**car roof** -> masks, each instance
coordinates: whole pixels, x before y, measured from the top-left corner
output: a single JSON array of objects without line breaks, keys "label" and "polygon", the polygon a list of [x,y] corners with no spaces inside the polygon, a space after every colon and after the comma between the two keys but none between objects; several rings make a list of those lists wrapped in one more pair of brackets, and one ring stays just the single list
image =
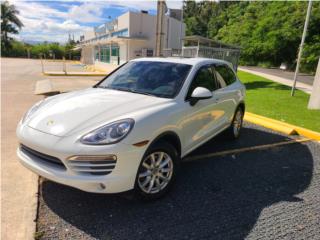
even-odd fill
[{"label": "car roof", "polygon": [[165,62],[176,63],[192,65],[194,66],[200,64],[200,65],[204,64],[208,64],[221,63],[229,64],[228,62],[221,60],[217,59],[205,58],[191,58],[173,57],[149,57],[145,58],[138,58],[130,61],[148,61]]}]

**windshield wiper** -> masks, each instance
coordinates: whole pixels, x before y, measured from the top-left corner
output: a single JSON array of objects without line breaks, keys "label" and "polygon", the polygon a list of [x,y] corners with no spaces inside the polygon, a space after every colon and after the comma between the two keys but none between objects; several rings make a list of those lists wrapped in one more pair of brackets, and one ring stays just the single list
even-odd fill
[{"label": "windshield wiper", "polygon": [[151,93],[138,91],[130,89],[127,90],[130,92],[140,94],[151,96],[157,97],[157,95]]},{"label": "windshield wiper", "polygon": [[116,90],[129,92],[134,93],[146,95],[150,96],[159,97],[156,95],[151,93],[139,91],[128,88],[119,88],[115,87],[103,86],[99,86],[101,85],[97,86],[97,87],[107,89]]},{"label": "windshield wiper", "polygon": [[94,87],[98,88],[109,89],[111,89],[111,88],[107,86],[98,85]]}]

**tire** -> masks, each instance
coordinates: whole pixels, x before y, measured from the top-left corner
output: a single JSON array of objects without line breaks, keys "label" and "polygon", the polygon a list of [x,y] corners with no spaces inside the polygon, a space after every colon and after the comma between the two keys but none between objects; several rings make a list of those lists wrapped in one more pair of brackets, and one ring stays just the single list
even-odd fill
[{"label": "tire", "polygon": [[227,130],[227,134],[228,138],[233,139],[233,140],[239,138],[241,132],[243,121],[244,113],[243,111],[239,106],[235,112],[232,122],[230,126]]},{"label": "tire", "polygon": [[154,200],[159,198],[163,196],[168,192],[175,180],[178,170],[179,157],[177,152],[175,148],[170,144],[166,142],[159,142],[148,149],[144,155],[143,159],[141,161],[137,174],[135,184],[135,194],[138,198],[142,198],[144,200]]}]

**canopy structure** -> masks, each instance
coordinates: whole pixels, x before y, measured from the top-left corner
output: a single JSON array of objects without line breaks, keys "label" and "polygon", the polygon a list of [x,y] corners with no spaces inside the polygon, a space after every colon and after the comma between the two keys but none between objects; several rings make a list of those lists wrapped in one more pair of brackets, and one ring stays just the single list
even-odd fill
[{"label": "canopy structure", "polygon": [[163,49],[163,55],[167,57],[173,56],[174,57],[185,57],[189,58],[194,57],[200,57],[218,59],[224,60],[231,63],[235,71],[237,71],[238,64],[240,55],[240,47],[220,42],[221,41],[214,40],[200,36],[197,35],[187,36],[182,39],[183,43],[182,49]]},{"label": "canopy structure", "polygon": [[183,41],[183,45],[187,47],[188,46],[201,46],[219,48],[236,49],[240,49],[240,47],[224,43],[220,42],[221,41],[214,40],[204,37],[197,35],[193,35],[191,36],[187,36],[182,39]]}]

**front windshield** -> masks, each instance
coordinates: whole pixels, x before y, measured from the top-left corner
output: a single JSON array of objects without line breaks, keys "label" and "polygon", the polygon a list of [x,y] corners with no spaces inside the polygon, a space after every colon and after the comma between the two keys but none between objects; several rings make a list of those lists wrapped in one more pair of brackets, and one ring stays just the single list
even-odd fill
[{"label": "front windshield", "polygon": [[151,95],[159,97],[172,98],[176,96],[180,90],[181,87],[191,68],[191,65],[167,62],[145,61],[133,61],[128,63],[110,75],[97,86],[99,87],[132,92],[142,94]]}]

